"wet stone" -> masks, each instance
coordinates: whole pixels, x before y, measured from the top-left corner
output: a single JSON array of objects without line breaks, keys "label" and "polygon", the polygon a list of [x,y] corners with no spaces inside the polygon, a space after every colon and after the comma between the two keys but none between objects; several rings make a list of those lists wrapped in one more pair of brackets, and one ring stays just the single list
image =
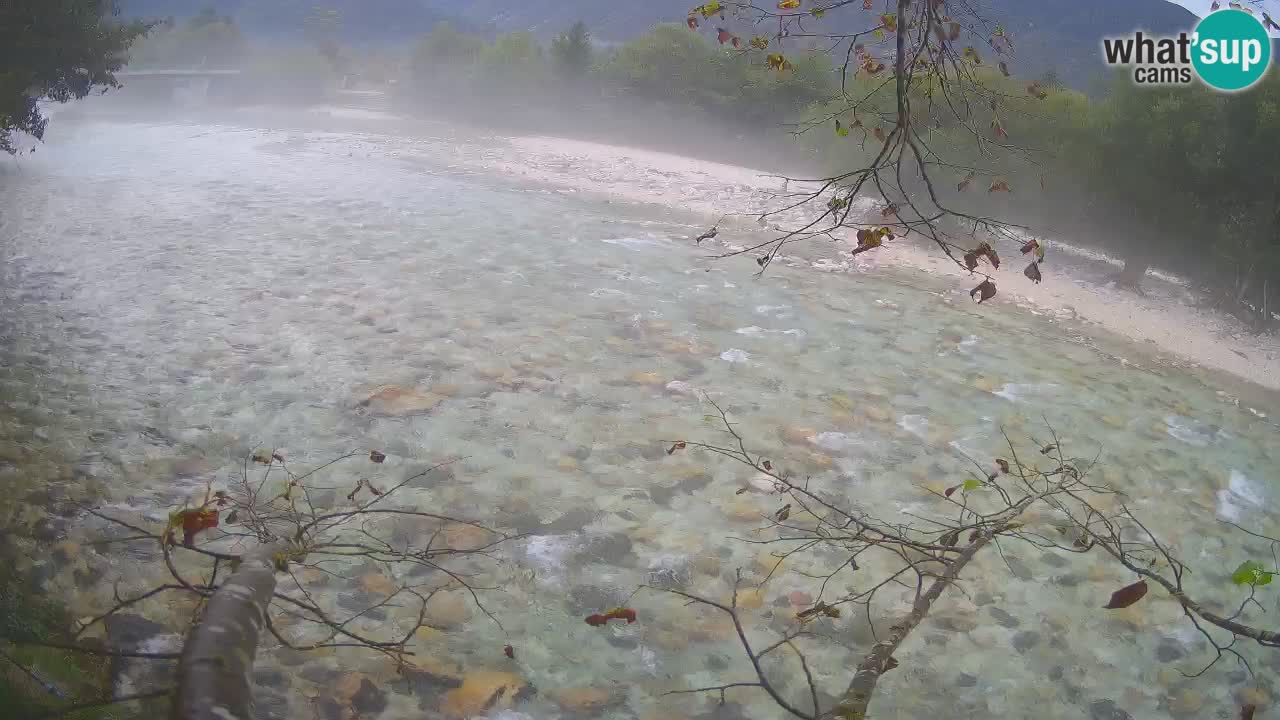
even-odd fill
[{"label": "wet stone", "polygon": [[620,604],[625,597],[625,593],[593,586],[581,585],[575,587],[570,591],[568,601],[572,615],[585,615],[597,613]]},{"label": "wet stone", "polygon": [[1015,650],[1022,654],[1025,654],[1039,644],[1041,637],[1039,633],[1034,631],[1021,631],[1014,635],[1011,642]]},{"label": "wet stone", "polygon": [[[298,674],[304,679],[317,685],[324,687],[331,686],[336,680],[340,674],[338,670],[327,666],[310,663],[305,666]],[[255,673],[255,680],[257,676]]]},{"label": "wet stone", "polygon": [[974,595],[973,601],[976,606],[984,606],[993,604],[995,601],[993,596],[987,592],[980,592]]},{"label": "wet stone", "polygon": [[963,672],[958,675],[956,682],[956,686],[961,687],[975,687],[978,681],[977,677]]},{"label": "wet stone", "polygon": [[1081,584],[1083,580],[1081,576],[1074,574],[1068,574],[1056,577],[1052,580],[1055,584],[1064,587],[1075,587]]},{"label": "wet stone", "polygon": [[1133,717],[1128,712],[1121,708],[1111,699],[1093,701],[1089,706],[1090,720],[1133,720]]},{"label": "wet stone", "polygon": [[1009,569],[1015,577],[1021,580],[1028,581],[1032,580],[1034,576],[1032,572],[1023,561],[1016,557],[1008,556],[1006,560]]},{"label": "wet stone", "polygon": [[1156,651],[1156,656],[1159,661],[1165,663],[1170,663],[1179,660],[1185,656],[1185,650],[1175,641],[1166,640],[1161,641],[1157,646]]},{"label": "wet stone", "polygon": [[1065,669],[1063,666],[1059,665],[1052,668],[1047,675],[1050,680],[1056,682],[1060,681],[1064,677]]},{"label": "wet stone", "polygon": [[729,665],[728,661],[721,656],[717,655],[708,655],[705,662],[707,669],[714,671],[722,671],[727,669]]},{"label": "wet stone", "polygon": [[997,623],[1003,627],[1011,629],[1016,628],[1020,625],[1020,621],[1009,613],[1001,608],[993,606],[988,610]]},{"label": "wet stone", "polygon": [[369,679],[364,678],[357,692],[351,697],[351,706],[360,716],[372,716],[376,715],[386,708],[388,703],[385,692],[374,685]]},{"label": "wet stone", "polygon": [[1051,567],[1064,567],[1068,565],[1069,561],[1061,556],[1053,553],[1046,553],[1041,556],[1041,562]]},{"label": "wet stone", "polygon": [[254,720],[286,720],[289,716],[289,704],[286,696],[273,692],[260,691],[254,692],[253,705],[253,714]]},{"label": "wet stone", "polygon": [[614,533],[606,536],[593,537],[588,541],[585,553],[589,560],[602,562],[608,564],[622,566],[630,565],[634,561],[633,544],[631,539],[623,533]]},{"label": "wet stone", "polygon": [[639,639],[633,635],[620,635],[611,633],[606,637],[606,641],[612,646],[618,648],[626,650],[633,650],[639,646]]}]

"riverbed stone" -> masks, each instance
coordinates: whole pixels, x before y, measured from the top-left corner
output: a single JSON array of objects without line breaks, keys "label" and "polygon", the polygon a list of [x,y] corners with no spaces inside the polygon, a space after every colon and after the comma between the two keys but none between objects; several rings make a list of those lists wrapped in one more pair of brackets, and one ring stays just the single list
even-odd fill
[{"label": "riverbed stone", "polygon": [[374,416],[403,417],[427,414],[445,399],[442,396],[408,387],[395,385],[381,386],[360,402],[360,406]]},{"label": "riverbed stone", "polygon": [[463,675],[461,685],[446,692],[441,702],[440,711],[450,720],[465,720],[494,711],[509,709],[515,702],[531,693],[532,689],[524,679],[512,673],[496,671],[474,671]]},{"label": "riverbed stone", "polygon": [[1089,706],[1089,710],[1090,720],[1133,720],[1133,716],[1118,705],[1115,701],[1108,699],[1092,701]]},{"label": "riverbed stone", "polygon": [[573,714],[596,713],[621,699],[607,689],[588,687],[582,688],[568,688],[552,691],[551,698],[565,711]]}]

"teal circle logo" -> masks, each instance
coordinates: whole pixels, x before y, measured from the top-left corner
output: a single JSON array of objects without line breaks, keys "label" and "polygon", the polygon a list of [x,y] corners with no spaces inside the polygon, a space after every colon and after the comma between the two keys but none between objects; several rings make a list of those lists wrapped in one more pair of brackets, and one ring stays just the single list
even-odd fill
[{"label": "teal circle logo", "polygon": [[1211,87],[1219,90],[1231,92],[1247,89],[1255,84],[1263,77],[1271,63],[1271,40],[1262,22],[1244,10],[1228,9],[1214,12],[1204,17],[1196,27],[1192,42],[1192,63],[1201,80]]}]

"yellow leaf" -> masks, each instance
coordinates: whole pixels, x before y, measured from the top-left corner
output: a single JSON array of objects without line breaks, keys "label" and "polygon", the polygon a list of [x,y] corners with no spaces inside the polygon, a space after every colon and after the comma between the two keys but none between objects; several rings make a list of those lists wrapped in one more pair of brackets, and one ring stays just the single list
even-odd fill
[{"label": "yellow leaf", "polygon": [[781,10],[790,10],[798,8],[801,4],[800,0],[781,0],[777,4],[777,8]]}]

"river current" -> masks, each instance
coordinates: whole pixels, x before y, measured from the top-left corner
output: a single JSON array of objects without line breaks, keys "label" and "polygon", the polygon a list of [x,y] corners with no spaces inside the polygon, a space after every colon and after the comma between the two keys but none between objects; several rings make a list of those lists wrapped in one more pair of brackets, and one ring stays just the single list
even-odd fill
[{"label": "river current", "polygon": [[[728,410],[754,449],[882,516],[931,512],[928,492],[965,478],[965,453],[986,460],[1004,452],[1002,426],[1013,436],[1046,436],[1046,420],[1080,456],[1098,456],[1100,477],[1121,489],[1195,570],[1190,588],[1238,603],[1227,574],[1260,549],[1220,522],[1226,518],[1275,535],[1280,411],[1263,393],[1236,399],[1211,377],[1160,366],[1140,348],[1044,316],[974,307],[961,291],[930,278],[851,276],[780,265],[759,279],[750,261],[709,263],[689,240],[709,224],[706,217],[537,186],[485,172],[465,159],[500,152],[501,139],[425,131],[414,136],[178,123],[88,122],[0,171],[0,479],[12,518],[54,486],[91,485],[111,511],[158,519],[192,494],[235,477],[253,448],[277,447],[297,465],[314,465],[351,450],[378,449],[389,456],[369,477],[382,484],[446,459],[459,460],[409,497],[425,506],[530,535],[498,551],[485,600],[501,627],[479,612],[464,612],[420,649],[480,684],[484,673],[510,673],[537,689],[477,714],[508,718],[782,717],[782,712],[753,690],[730,692],[729,703],[667,691],[749,679],[750,666],[724,627],[672,596],[646,591],[630,599],[640,622],[595,628],[582,621],[648,581],[723,599],[739,567],[751,578],[771,563],[771,546],[746,543],[778,500],[754,489],[747,469],[702,453],[667,454],[663,440],[723,441],[703,393]],[[1213,658],[1174,603],[1160,599],[1118,614],[1098,610],[1112,590],[1133,580],[1097,556],[1065,557],[1014,543],[978,562],[962,592],[915,635],[880,688],[874,717],[1156,718],[1229,716],[1244,689],[1261,686],[1229,659],[1198,679],[1183,678]],[[263,716],[310,718],[333,703],[360,717],[415,718],[451,711],[442,695],[400,679],[376,657],[340,651],[297,660],[266,650],[259,665],[278,669]],[[820,626],[833,640],[809,647],[814,671],[825,692],[839,692],[870,640],[861,620],[847,616]],[[142,588],[148,571],[105,551],[90,562],[101,572],[52,578],[47,586],[89,614],[112,576]],[[803,562],[769,580],[752,610],[762,640],[794,618],[791,595],[819,593]],[[355,707],[340,691],[350,673],[365,673],[384,702]],[[48,544],[84,535],[78,522],[42,523]],[[1262,677],[1280,670],[1273,653],[1242,647]],[[370,627],[407,621],[392,608]]]}]

